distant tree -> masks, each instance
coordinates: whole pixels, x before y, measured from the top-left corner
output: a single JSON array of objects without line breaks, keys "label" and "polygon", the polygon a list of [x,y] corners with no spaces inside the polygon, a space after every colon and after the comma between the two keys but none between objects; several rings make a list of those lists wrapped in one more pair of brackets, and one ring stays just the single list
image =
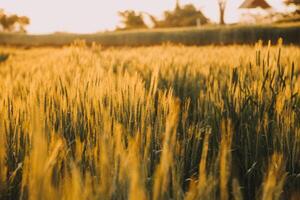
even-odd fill
[{"label": "distant tree", "polygon": [[295,5],[297,8],[296,13],[300,14],[300,0],[284,0],[285,4],[290,5]]},{"label": "distant tree", "polygon": [[29,25],[30,24],[30,20],[29,18],[25,16],[20,16],[22,17],[19,17],[18,21],[19,27],[19,31],[22,32],[26,32],[26,31],[25,27]]},{"label": "distant tree", "polygon": [[136,29],[147,28],[147,26],[144,21],[142,13],[138,13],[132,10],[125,10],[127,11],[119,12],[119,15],[122,19],[122,23],[124,26],[123,28],[119,28],[119,26],[117,29],[129,30],[130,29]]},{"label": "distant tree", "polygon": [[287,4],[291,4],[300,5],[300,0],[285,0],[286,5]]},{"label": "distant tree", "polygon": [[5,14],[3,15],[2,15],[0,19],[0,23],[2,27],[3,31],[12,32],[15,28],[15,26],[18,21],[18,16],[16,15],[11,15],[9,16]]},{"label": "distant tree", "polygon": [[225,11],[227,3],[227,0],[218,0],[219,14],[220,18],[219,19],[219,23],[220,25],[224,25],[225,23]]},{"label": "distant tree", "polygon": [[150,16],[151,19],[154,25],[154,28],[173,27],[183,27],[196,26],[198,22],[201,24],[205,24],[209,21],[200,10],[197,10],[193,4],[188,4],[182,7],[179,4],[177,0],[176,2],[176,6],[174,10],[172,11],[165,11],[164,14],[164,19],[162,20],[157,20],[154,16]]},{"label": "distant tree", "polygon": [[0,9],[0,25],[2,29],[2,31],[9,32],[26,32],[25,27],[30,24],[30,20],[28,17],[24,16],[20,16],[13,14],[14,15],[9,15],[4,12],[5,11]]}]

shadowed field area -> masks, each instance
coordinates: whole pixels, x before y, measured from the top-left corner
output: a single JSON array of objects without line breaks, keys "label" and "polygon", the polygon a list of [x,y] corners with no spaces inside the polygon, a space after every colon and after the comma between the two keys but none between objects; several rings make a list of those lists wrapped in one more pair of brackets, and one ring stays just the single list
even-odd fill
[{"label": "shadowed field area", "polygon": [[292,46],[286,47],[282,45],[263,47],[259,43],[254,46],[188,47],[168,45],[150,47],[128,48],[102,48],[96,45],[86,46],[84,42],[78,41],[71,46],[58,49],[50,48],[33,48],[29,50],[9,48],[0,48],[1,55],[10,55],[0,61],[0,199],[177,199],[285,199],[298,198],[300,185],[300,95],[300,48]]},{"label": "shadowed field area", "polygon": [[68,45],[79,39],[84,39],[90,44],[94,42],[102,45],[103,46],[146,46],[157,45],[166,43],[190,45],[218,45],[223,44],[227,45],[234,44],[254,44],[259,40],[267,41],[271,40],[274,45],[279,38],[284,38],[284,43],[299,45],[300,43],[300,23],[286,23],[284,24],[262,25],[229,25],[224,27],[216,26],[205,26],[198,28],[173,28],[165,29],[143,30],[139,30],[114,32],[110,32],[93,34],[75,34],[61,33],[45,35],[35,35],[0,33],[0,45],[10,45],[31,47],[32,46],[61,46]]}]

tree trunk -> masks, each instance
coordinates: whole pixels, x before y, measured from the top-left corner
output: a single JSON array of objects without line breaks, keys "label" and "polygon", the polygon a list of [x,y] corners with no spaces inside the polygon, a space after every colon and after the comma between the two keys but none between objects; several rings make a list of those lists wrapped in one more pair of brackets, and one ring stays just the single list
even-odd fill
[{"label": "tree trunk", "polygon": [[225,8],[224,7],[220,5],[219,7],[220,17],[220,22],[219,20],[220,25],[224,25],[225,23],[224,17],[225,13]]}]

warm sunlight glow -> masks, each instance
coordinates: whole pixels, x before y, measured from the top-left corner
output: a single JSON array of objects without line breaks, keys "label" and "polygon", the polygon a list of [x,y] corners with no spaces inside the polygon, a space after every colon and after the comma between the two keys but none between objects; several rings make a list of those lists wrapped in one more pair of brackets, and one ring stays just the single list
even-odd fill
[{"label": "warm sunlight glow", "polygon": [[[121,10],[132,9],[147,12],[161,17],[163,11],[169,9],[173,9],[175,4],[175,0],[112,0],[108,1],[94,0],[28,0],[1,0],[0,6],[10,13],[16,13],[28,16],[31,20],[31,23],[27,30],[32,33],[46,33],[58,31],[62,31],[84,33],[94,32],[113,29],[117,25],[119,24],[119,18],[117,12]],[[218,20],[217,0],[181,0],[181,4],[192,3],[196,5],[196,7],[201,8],[208,18],[209,17],[213,22]],[[229,0],[225,18],[226,22],[230,23],[238,21],[240,13],[237,9],[243,0]],[[281,0],[269,0],[268,2],[276,9],[283,9]]]}]

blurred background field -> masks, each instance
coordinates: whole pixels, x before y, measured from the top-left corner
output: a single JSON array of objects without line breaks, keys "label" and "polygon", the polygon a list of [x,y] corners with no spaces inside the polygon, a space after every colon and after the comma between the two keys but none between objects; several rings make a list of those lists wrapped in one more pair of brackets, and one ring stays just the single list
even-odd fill
[{"label": "blurred background field", "polygon": [[[259,40],[275,44],[279,38],[284,38],[284,43],[288,45],[300,45],[300,2],[296,0],[277,0],[273,1],[259,0],[240,0],[236,1],[228,0],[201,1],[197,2],[182,0],[164,2],[163,7],[153,5],[139,10],[131,8],[120,2],[120,10],[107,10],[102,13],[91,8],[97,1],[86,4],[76,2],[69,13],[65,13],[65,9],[62,5],[68,4],[64,1],[59,3],[57,0],[44,3],[58,13],[45,18],[50,10],[36,2],[37,7],[32,9],[24,16],[6,12],[5,8],[13,10],[28,10],[26,6],[12,4],[6,0],[4,9],[0,9],[0,45],[25,46],[60,46],[69,45],[77,39],[85,40],[88,44],[97,43],[103,46],[149,46],[167,43],[187,45],[213,45],[254,44]],[[110,13],[115,18],[103,18],[102,14],[106,15]],[[81,8],[89,7],[91,9],[85,13]],[[135,5],[143,5],[135,1]],[[165,10],[164,9],[166,5],[170,6]],[[161,12],[159,16],[156,12]],[[100,24],[98,20],[104,23]],[[54,20],[50,19],[55,16]],[[29,0],[34,2],[37,0]]]},{"label": "blurred background field", "polygon": [[104,46],[146,46],[157,45],[165,43],[188,45],[219,45],[242,44],[255,44],[259,39],[266,42],[270,40],[274,45],[278,40],[280,38],[284,38],[284,43],[288,45],[300,45],[300,23],[296,23],[283,23],[268,25],[230,25],[223,27],[213,25],[196,28],[175,28],[146,30],[133,30],[91,34],[76,34],[60,33],[45,35],[35,35],[11,33],[0,33],[0,45],[25,46],[25,47],[36,46],[61,46],[68,45],[78,39],[82,39],[90,44],[94,42]]}]

